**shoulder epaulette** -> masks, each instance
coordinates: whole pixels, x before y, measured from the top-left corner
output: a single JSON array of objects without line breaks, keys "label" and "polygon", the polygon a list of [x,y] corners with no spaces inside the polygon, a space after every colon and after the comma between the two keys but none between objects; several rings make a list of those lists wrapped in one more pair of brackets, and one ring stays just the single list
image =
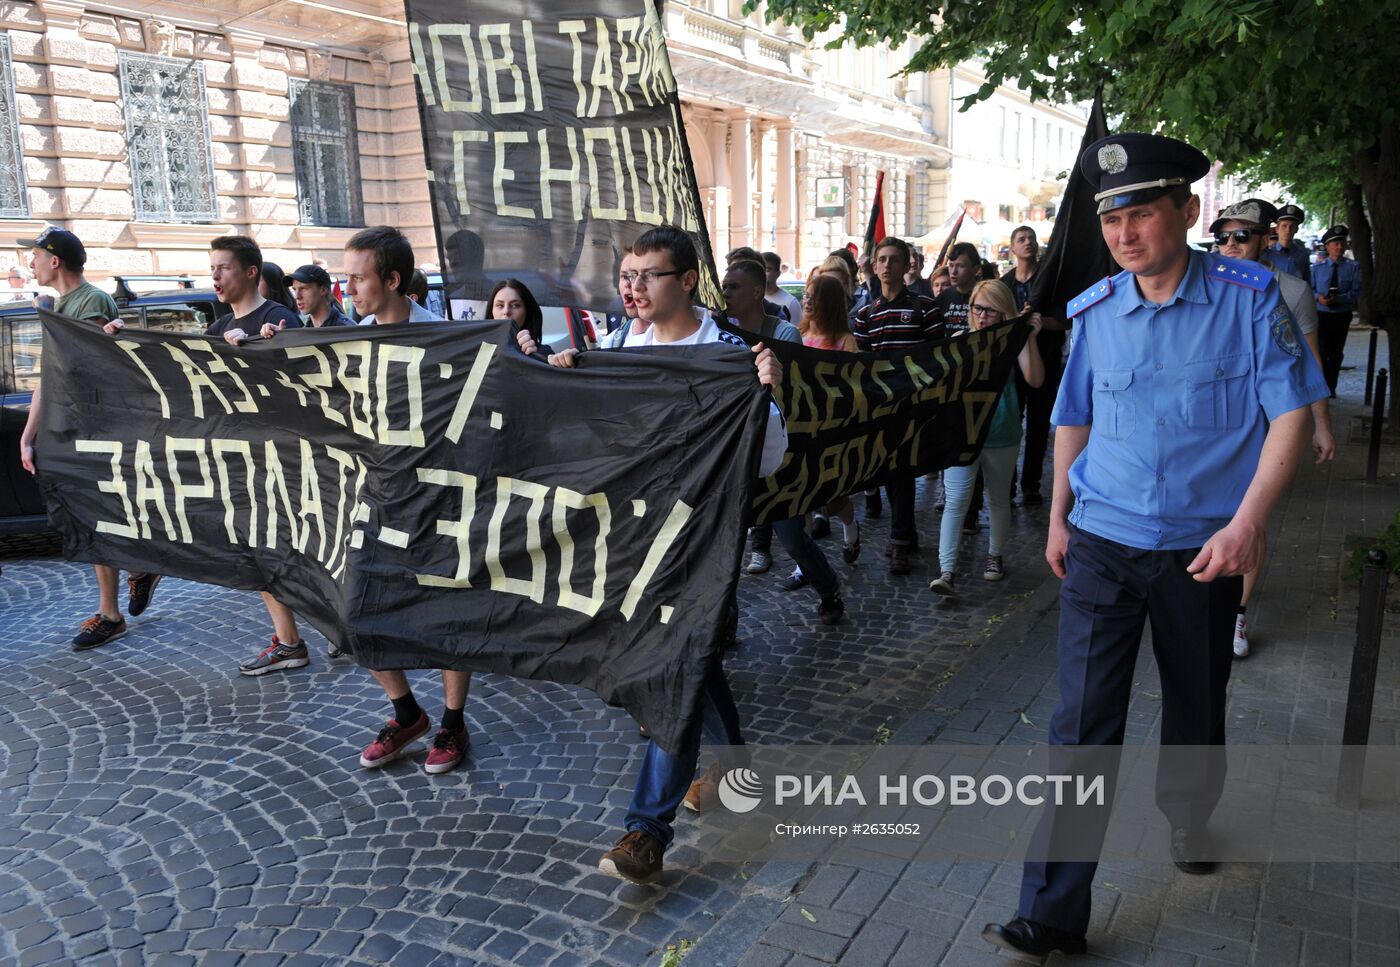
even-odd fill
[{"label": "shoulder epaulette", "polygon": [[1228,282],[1260,291],[1264,290],[1273,280],[1273,274],[1260,263],[1218,257],[1207,273],[1210,277],[1220,281]]},{"label": "shoulder epaulette", "polygon": [[1106,277],[1067,303],[1067,315],[1072,318],[1111,295],[1113,290],[1111,277]]}]

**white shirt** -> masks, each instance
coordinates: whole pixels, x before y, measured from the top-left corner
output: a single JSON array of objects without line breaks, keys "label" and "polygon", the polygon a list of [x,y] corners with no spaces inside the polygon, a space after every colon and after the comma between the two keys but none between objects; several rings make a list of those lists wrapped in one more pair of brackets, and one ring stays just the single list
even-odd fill
[{"label": "white shirt", "polygon": [[[682,346],[721,343],[741,348],[747,348],[746,344],[739,338],[720,329],[712,318],[707,317],[693,333],[681,339],[669,342],[660,342],[655,339],[656,329],[650,325],[643,334],[629,333],[622,348],[640,348],[660,346]],[[784,419],[776,404],[770,401],[768,425],[765,432],[758,476],[767,477],[776,471],[781,464],[788,445],[788,437]]]},{"label": "white shirt", "polygon": [[802,319],[802,306],[800,301],[780,286],[775,293],[765,293],[765,297],[769,302],[786,307],[789,315],[789,320],[795,326]]},{"label": "white shirt", "polygon": [[[412,300],[408,300],[410,308],[405,322],[410,323],[435,322],[442,322],[447,321]],[[378,324],[375,316],[371,314],[362,318],[359,325],[373,325]]]}]

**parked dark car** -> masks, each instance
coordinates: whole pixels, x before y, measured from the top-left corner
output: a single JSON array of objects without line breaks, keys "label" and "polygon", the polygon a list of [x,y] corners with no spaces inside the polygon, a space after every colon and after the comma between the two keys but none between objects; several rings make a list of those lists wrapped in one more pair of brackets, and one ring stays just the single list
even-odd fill
[{"label": "parked dark car", "polygon": [[[27,301],[0,305],[0,533],[40,532],[49,528],[36,481],[19,463],[19,440],[27,419],[33,392],[39,381],[42,358],[42,329],[35,308]],[[216,317],[229,311],[211,289],[196,289],[190,278],[117,276],[113,293],[121,317],[128,326],[184,333],[203,333]]]}]

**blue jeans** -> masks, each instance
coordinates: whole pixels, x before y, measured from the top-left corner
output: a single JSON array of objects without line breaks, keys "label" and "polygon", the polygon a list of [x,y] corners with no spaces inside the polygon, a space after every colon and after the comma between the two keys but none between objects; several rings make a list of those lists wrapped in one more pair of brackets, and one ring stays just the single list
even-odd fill
[{"label": "blue jeans", "polygon": [[801,517],[773,523],[773,529],[782,545],[820,596],[826,598],[839,592],[839,580],[821,548],[805,531]]},{"label": "blue jeans", "polygon": [[700,716],[684,738],[679,754],[672,756],[654,742],[650,741],[638,775],[624,825],[628,831],[639,830],[653,837],[666,849],[673,839],[672,823],[683,799],[696,775],[701,740],[730,749],[732,761],[724,762],[726,769],[748,765],[749,757],[745,748],[733,696],[717,656],[707,677],[700,698]]}]

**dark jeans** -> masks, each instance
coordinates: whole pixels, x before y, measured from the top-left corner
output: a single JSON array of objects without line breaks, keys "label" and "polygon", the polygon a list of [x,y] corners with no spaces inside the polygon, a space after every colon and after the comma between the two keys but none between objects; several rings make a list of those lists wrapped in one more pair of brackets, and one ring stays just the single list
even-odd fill
[{"label": "dark jeans", "polygon": [[910,475],[893,478],[886,484],[886,493],[890,508],[890,543],[894,545],[902,545],[917,549],[918,541],[915,514],[916,476]]},{"label": "dark jeans", "polygon": [[754,525],[750,530],[751,550],[755,552],[767,554],[771,552],[771,547],[773,532],[773,525],[769,524]]},{"label": "dark jeans", "polygon": [[1041,330],[1037,337],[1037,346],[1044,362],[1045,378],[1041,387],[1033,388],[1027,385],[1017,369],[1017,376],[1025,422],[1025,451],[1020,477],[1020,487],[1023,494],[1040,493],[1042,472],[1049,438],[1050,418],[1057,394],[1061,376],[1061,359],[1066,333]]},{"label": "dark jeans", "polygon": [[[1185,569],[1199,550],[1151,551],[1124,546],[1072,528],[1060,598],[1058,676],[1061,698],[1049,728],[1051,746],[1122,746],[1132,691],[1134,666],[1145,622],[1150,621],[1162,688],[1161,756],[1157,775],[1156,802],[1173,827],[1204,828],[1219,799],[1225,776],[1224,750],[1226,689],[1231,669],[1234,618],[1242,587],[1242,577],[1221,578],[1207,584],[1196,582]],[[1072,827],[1079,856],[1086,843],[1099,850],[1108,820],[1108,810],[1047,806],[1030,844],[1021,887],[1019,915],[1080,936],[1086,932],[1090,917],[1090,888],[1098,863],[1049,861]],[[1173,757],[1171,746],[1218,746],[1218,754],[1201,755],[1198,747]]]},{"label": "dark jeans", "polygon": [[1318,335],[1322,367],[1327,384],[1332,395],[1336,396],[1336,389],[1350,325],[1353,316],[1352,312],[1327,312],[1319,309],[1318,315],[1319,321]]},{"label": "dark jeans", "polygon": [[655,838],[665,850],[673,839],[672,822],[685,795],[695,778],[701,740],[727,748],[733,760],[724,763],[726,768],[745,766],[749,761],[740,726],[738,712],[720,661],[715,658],[700,696],[699,716],[687,734],[677,755],[669,754],[653,741],[649,742],[634,788],[634,792],[624,823],[628,831],[639,830]]},{"label": "dark jeans", "polygon": [[820,596],[826,598],[839,591],[839,579],[819,545],[805,530],[802,517],[774,523],[773,529],[782,545]]}]

